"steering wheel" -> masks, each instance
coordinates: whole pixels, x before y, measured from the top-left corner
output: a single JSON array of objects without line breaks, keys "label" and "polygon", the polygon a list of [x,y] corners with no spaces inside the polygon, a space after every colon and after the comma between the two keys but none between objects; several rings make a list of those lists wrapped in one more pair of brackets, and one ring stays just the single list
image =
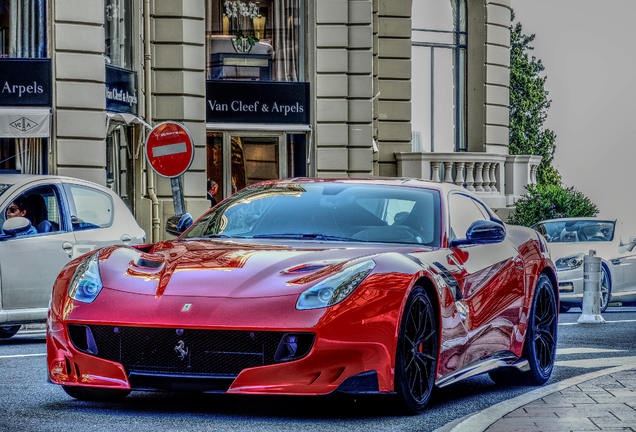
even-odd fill
[{"label": "steering wheel", "polygon": [[423,239],[421,233],[411,227],[407,225],[393,225],[391,228],[400,230],[401,232],[405,234],[405,238],[400,237],[401,241],[403,238],[404,240],[413,241],[416,243],[423,243]]}]

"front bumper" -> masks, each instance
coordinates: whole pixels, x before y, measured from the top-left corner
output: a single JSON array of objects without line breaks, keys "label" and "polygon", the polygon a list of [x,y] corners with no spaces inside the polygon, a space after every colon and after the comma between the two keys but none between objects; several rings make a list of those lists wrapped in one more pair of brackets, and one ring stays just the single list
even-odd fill
[{"label": "front bumper", "polygon": [[[378,300],[368,302],[353,314],[348,300],[328,310],[318,311],[293,311],[287,318],[289,326],[256,327],[248,318],[243,325],[234,321],[232,328],[222,327],[212,321],[189,322],[187,326],[168,322],[160,326],[155,323],[133,320],[123,321],[121,315],[110,325],[156,327],[178,327],[186,329],[213,329],[267,332],[311,332],[316,336],[309,354],[297,360],[242,369],[238,374],[225,376],[177,373],[159,370],[141,376],[134,371],[127,370],[124,364],[97,357],[78,350],[69,337],[69,324],[92,324],[81,311],[87,305],[80,305],[78,314],[71,312],[66,320],[50,314],[47,335],[47,363],[51,382],[61,385],[140,390],[191,390],[240,394],[319,395],[331,393],[344,384],[348,388],[355,377],[364,375],[364,382],[369,382],[369,373],[376,374],[376,384],[363,387],[362,391],[393,392],[393,370],[395,347],[396,324],[391,312],[391,305],[399,306],[403,293],[394,291],[381,294],[361,294]],[[162,355],[176,355],[172,343]],[[250,310],[250,301],[243,299],[244,310]],[[225,316],[216,306],[217,316]],[[176,304],[182,304],[184,299],[175,299]],[[234,307],[228,302],[226,307]]]},{"label": "front bumper", "polygon": [[563,304],[581,304],[583,297],[583,287],[584,283],[583,278],[583,266],[572,270],[557,270],[557,278],[559,286],[559,292],[560,302]]}]

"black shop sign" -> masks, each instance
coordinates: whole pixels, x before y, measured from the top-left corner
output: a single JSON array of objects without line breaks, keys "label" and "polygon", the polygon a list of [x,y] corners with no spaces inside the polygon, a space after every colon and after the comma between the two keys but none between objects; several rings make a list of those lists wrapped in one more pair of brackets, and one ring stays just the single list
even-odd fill
[{"label": "black shop sign", "polygon": [[105,73],[106,83],[105,82],[106,92],[106,107],[107,111],[122,113],[137,114],[138,110],[138,103],[137,76],[135,72],[129,70],[107,65]]},{"label": "black shop sign", "polygon": [[248,123],[271,124],[310,124],[309,97],[309,83],[298,82],[273,82],[214,80],[206,82],[206,121],[210,123]]},{"label": "black shop sign", "polygon": [[0,106],[51,106],[51,63],[50,59],[0,59]]}]

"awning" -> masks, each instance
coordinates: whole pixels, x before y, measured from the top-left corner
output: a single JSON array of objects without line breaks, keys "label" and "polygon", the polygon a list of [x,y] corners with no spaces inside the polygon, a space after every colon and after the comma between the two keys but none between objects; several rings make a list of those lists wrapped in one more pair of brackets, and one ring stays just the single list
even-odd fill
[{"label": "awning", "polygon": [[38,108],[4,107],[0,109],[0,138],[48,138],[50,135],[50,123],[51,111],[49,107]]},{"label": "awning", "polygon": [[107,117],[106,128],[109,133],[109,128],[112,122],[116,122],[123,123],[127,125],[138,124],[143,126],[151,130],[153,129],[149,124],[139,117],[133,114],[125,113],[110,112],[106,112]]}]

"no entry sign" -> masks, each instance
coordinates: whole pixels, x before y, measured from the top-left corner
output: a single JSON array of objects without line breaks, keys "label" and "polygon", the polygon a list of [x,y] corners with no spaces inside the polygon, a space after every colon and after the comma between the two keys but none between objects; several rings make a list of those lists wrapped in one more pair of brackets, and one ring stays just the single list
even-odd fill
[{"label": "no entry sign", "polygon": [[177,177],[184,173],[189,167],[193,161],[194,149],[193,141],[189,132],[183,125],[172,122],[165,122],[156,126],[149,135],[146,141],[145,153],[148,161],[156,173],[164,177],[173,178]]}]

